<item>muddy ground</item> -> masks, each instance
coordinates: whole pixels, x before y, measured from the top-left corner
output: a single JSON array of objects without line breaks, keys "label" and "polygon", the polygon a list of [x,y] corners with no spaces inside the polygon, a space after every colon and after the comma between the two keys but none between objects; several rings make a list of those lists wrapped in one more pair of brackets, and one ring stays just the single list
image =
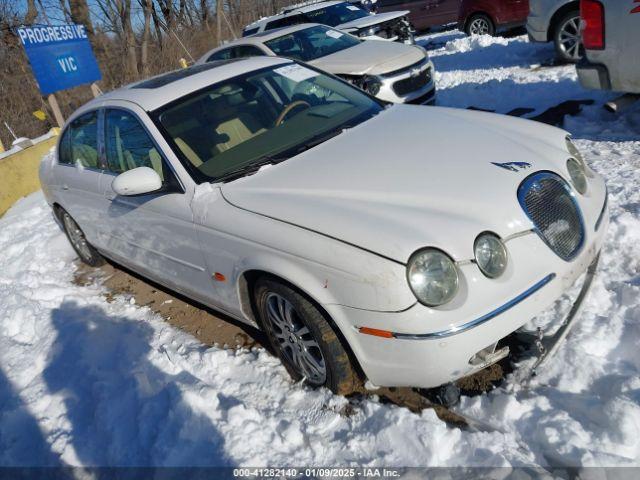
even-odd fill
[{"label": "muddy ground", "polygon": [[[146,306],[161,316],[171,325],[192,335],[205,345],[231,349],[250,348],[264,348],[273,353],[266,337],[262,332],[168,290],[163,287],[149,282],[115,264],[108,263],[102,267],[95,269],[79,263],[75,280],[77,284],[84,285],[96,283],[103,285],[107,290],[106,297],[108,301],[120,295],[130,299],[140,306]],[[382,388],[374,391],[363,390],[350,399],[355,404],[365,398],[377,395],[381,402],[395,404],[417,412],[427,408],[434,408],[438,416],[449,423],[458,426],[466,426],[465,419],[438,404],[434,392],[422,392],[409,388]],[[469,395],[481,394],[495,387],[501,380],[509,368],[508,364],[503,363],[494,365],[472,376],[461,379],[457,384],[464,394]]]}]

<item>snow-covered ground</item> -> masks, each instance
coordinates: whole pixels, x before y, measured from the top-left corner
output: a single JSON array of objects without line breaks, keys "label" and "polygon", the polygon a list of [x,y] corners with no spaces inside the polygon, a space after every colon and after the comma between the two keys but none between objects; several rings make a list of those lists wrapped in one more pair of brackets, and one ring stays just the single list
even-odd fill
[{"label": "snow-covered ground", "polygon": [[574,134],[589,163],[607,178],[610,194],[611,226],[599,273],[580,320],[564,346],[527,388],[517,380],[517,370],[501,388],[483,396],[464,398],[458,410],[477,420],[481,428],[463,430],[445,425],[430,409],[418,414],[370,399],[347,410],[346,399],[291,383],[280,363],[263,351],[240,352],[205,347],[150,312],[121,298],[107,303],[99,286],[79,286],[72,283],[74,254],[54,222],[40,193],[22,200],[0,220],[0,465],[267,465],[510,466],[640,465],[640,132],[640,105],[618,116],[602,111],[602,102],[613,95],[581,90],[572,66],[548,67],[554,53],[550,45],[530,45],[524,37],[467,39],[457,33],[447,32],[423,38],[437,68],[439,104],[465,108],[471,106],[505,113],[519,107],[533,108],[532,117],[566,100],[596,100],[575,117],[567,117],[563,126]]}]

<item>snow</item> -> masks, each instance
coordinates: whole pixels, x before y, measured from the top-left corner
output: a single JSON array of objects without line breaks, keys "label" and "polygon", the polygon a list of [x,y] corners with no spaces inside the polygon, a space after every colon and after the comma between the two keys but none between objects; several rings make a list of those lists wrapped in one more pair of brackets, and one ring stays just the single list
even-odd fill
[{"label": "snow", "polygon": [[[640,105],[618,115],[606,113],[601,105],[614,94],[581,90],[571,66],[546,66],[554,56],[551,45],[529,45],[524,37],[467,39],[456,33],[446,32],[422,38],[436,65],[440,105],[485,108],[505,113],[517,107],[532,107],[531,117],[568,99],[595,101],[578,115],[566,118],[563,126],[571,132],[590,165],[607,177],[610,196],[611,224],[599,271],[578,323],[559,352],[531,382],[523,382],[519,368],[499,388],[484,396],[464,397],[457,410],[476,421],[478,428],[458,429],[441,422],[431,409],[417,413],[369,399],[346,408],[348,401],[325,390],[313,390],[292,382],[278,361],[262,350],[236,352],[206,347],[143,307],[119,297],[107,303],[100,285],[79,286],[73,283],[74,255],[39,192],[20,201],[0,221],[0,465],[149,465],[160,466],[237,465],[552,466],[640,466],[640,233]],[[536,320],[543,323],[557,317],[563,305]]]}]

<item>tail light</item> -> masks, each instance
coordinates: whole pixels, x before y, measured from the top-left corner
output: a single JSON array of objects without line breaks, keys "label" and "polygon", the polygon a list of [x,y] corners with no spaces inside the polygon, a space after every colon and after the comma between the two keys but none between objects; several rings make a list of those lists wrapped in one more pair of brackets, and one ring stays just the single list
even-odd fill
[{"label": "tail light", "polygon": [[605,30],[604,5],[600,1],[594,0],[581,0],[580,5],[580,9],[582,24],[582,38],[585,49],[592,50],[603,50],[605,46]]}]

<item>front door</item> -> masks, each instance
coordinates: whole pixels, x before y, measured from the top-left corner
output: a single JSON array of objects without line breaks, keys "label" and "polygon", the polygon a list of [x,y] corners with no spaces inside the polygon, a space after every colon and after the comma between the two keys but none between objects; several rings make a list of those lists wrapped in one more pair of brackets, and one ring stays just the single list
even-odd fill
[{"label": "front door", "polygon": [[[108,249],[111,254],[124,264],[169,287],[205,303],[210,303],[213,290],[194,227],[190,199],[184,192],[178,179],[149,133],[135,114],[126,109],[112,108],[105,111],[105,144],[108,169],[105,173],[104,194],[109,204],[105,221],[108,222],[109,243]],[[135,196],[118,196],[111,187],[112,180],[119,174],[141,166],[153,168],[163,180],[163,187],[157,192]]]}]

